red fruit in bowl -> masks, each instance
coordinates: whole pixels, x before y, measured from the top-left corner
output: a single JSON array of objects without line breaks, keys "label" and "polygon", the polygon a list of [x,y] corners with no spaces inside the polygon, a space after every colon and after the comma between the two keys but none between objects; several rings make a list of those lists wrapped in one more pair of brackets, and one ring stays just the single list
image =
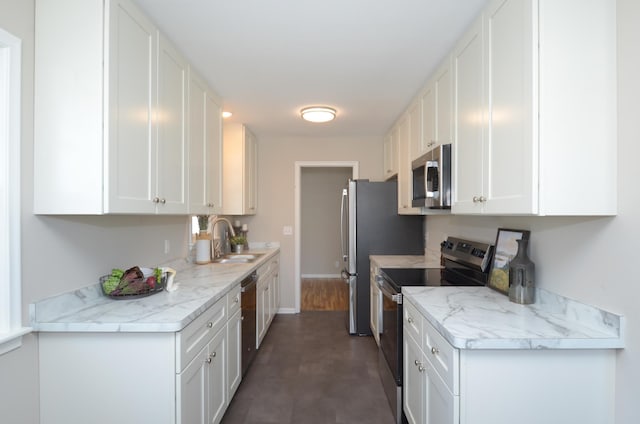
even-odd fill
[{"label": "red fruit in bowl", "polygon": [[148,285],[150,289],[154,289],[156,285],[156,277],[154,276],[149,276],[146,280],[146,284]]}]

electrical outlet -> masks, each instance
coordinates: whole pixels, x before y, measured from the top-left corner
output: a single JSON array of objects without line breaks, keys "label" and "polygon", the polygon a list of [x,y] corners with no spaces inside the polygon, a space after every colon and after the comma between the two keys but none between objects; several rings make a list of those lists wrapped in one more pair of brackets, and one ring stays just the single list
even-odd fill
[{"label": "electrical outlet", "polygon": [[164,254],[169,254],[170,250],[170,244],[169,240],[164,240]]}]

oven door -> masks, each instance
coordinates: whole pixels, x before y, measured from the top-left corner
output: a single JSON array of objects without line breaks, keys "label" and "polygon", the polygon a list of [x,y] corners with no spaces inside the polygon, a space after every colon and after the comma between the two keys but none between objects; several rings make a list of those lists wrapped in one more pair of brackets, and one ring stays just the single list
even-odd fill
[{"label": "oven door", "polygon": [[402,294],[396,290],[383,279],[377,281],[382,295],[382,304],[380,342],[381,351],[397,385],[401,385],[402,373],[402,369],[400,363],[402,356]]}]

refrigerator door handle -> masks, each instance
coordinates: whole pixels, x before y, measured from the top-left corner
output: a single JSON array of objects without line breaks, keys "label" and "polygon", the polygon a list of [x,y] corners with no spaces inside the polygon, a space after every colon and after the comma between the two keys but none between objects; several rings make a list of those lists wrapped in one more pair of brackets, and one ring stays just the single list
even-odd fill
[{"label": "refrigerator door handle", "polygon": [[342,193],[341,206],[341,214],[340,231],[341,253],[343,262],[347,262],[347,256],[345,250],[345,246],[346,242],[345,237],[345,207],[347,200],[347,189],[343,189]]}]

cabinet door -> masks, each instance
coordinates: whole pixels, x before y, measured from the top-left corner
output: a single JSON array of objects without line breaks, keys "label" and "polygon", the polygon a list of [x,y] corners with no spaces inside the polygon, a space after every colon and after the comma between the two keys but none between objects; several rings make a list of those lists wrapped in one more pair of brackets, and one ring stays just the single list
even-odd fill
[{"label": "cabinet door", "polygon": [[397,180],[398,186],[398,213],[406,215],[415,215],[420,213],[420,208],[412,208],[412,198],[413,194],[410,155],[410,142],[411,136],[410,132],[411,124],[411,114],[407,114],[400,120],[398,136],[398,176]]},{"label": "cabinet door", "polygon": [[189,74],[189,123],[188,128],[189,150],[189,210],[191,214],[217,214],[221,212],[222,206],[222,144],[221,123],[222,103],[218,96],[214,94],[200,76],[190,69]]},{"label": "cabinet door", "polygon": [[205,346],[192,361],[176,378],[176,385],[178,386],[177,401],[177,408],[178,424],[208,424],[208,384],[207,380],[208,376],[209,366],[207,362],[208,354],[207,348]]},{"label": "cabinet door", "polygon": [[244,214],[251,215],[257,214],[257,187],[258,183],[257,179],[258,163],[257,159],[258,155],[258,147],[256,137],[250,132],[246,130],[245,149],[246,153],[245,162],[245,198],[244,202],[246,210]]},{"label": "cabinet door", "polygon": [[241,312],[239,309],[230,319],[227,324],[227,391],[229,400],[233,397],[241,381],[242,375],[242,362],[241,358],[242,354],[242,327]]},{"label": "cabinet door", "polygon": [[423,126],[421,141],[418,150],[418,156],[422,155],[435,146],[436,142],[436,97],[435,88],[432,82],[430,82],[422,94],[421,100],[422,106],[422,128]]},{"label": "cabinet door", "polygon": [[379,333],[379,328],[380,300],[380,292],[375,279],[377,273],[376,269],[372,267],[370,271],[370,327],[375,340],[377,345],[380,346]]},{"label": "cabinet door", "polygon": [[156,206],[152,199],[156,196],[156,164],[155,123],[154,109],[156,102],[157,29],[147,18],[128,2],[110,1],[108,77],[107,81],[109,95],[108,118],[108,151],[105,166],[108,170],[108,185],[105,189],[105,212],[116,213],[155,213]]},{"label": "cabinet door", "polygon": [[209,208],[209,214],[218,214],[222,213],[223,203],[223,197],[222,186],[223,182],[222,145],[222,100],[209,89],[205,93],[206,112],[205,131],[205,183],[206,203]]},{"label": "cabinet door", "polygon": [[451,143],[453,139],[452,134],[452,87],[451,68],[450,57],[447,57],[440,67],[435,76],[434,87],[436,100],[435,121],[435,146],[443,144]]},{"label": "cabinet door", "polygon": [[187,198],[187,174],[186,170],[187,160],[186,126],[187,72],[187,63],[177,50],[176,50],[162,34],[159,38],[158,61],[158,94],[156,114],[157,130],[157,164],[156,173],[157,177],[156,196],[158,203],[157,213],[169,214],[188,213]]},{"label": "cabinet door", "polygon": [[426,377],[426,361],[423,354],[418,345],[406,330],[405,330],[403,340],[403,409],[409,423],[412,424],[420,424],[425,423],[432,424],[443,424],[448,423],[445,421],[424,421],[426,397],[425,399]]},{"label": "cabinet door", "polygon": [[488,108],[484,155],[485,168],[492,170],[484,174],[485,184],[484,195],[486,199],[484,206],[484,213],[537,213],[537,168],[533,168],[537,160],[537,131],[533,129],[534,115],[533,54],[534,44],[532,24],[532,5],[530,0],[494,0],[487,9],[485,16],[485,68]]},{"label": "cabinet door", "polygon": [[455,134],[453,162],[453,190],[452,213],[478,213],[482,212],[483,180],[483,147],[484,133],[483,129],[484,111],[483,80],[483,45],[482,20],[478,19],[461,39],[453,52],[454,88],[454,120]]},{"label": "cabinet door", "polygon": [[207,370],[208,397],[209,413],[208,423],[213,424],[220,422],[228,404],[226,371],[227,361],[227,347],[226,330],[224,329],[217,333],[208,345]]},{"label": "cabinet door", "polygon": [[386,181],[391,178],[397,174],[398,152],[398,139],[399,135],[397,125],[391,132],[386,139],[384,143],[384,177]]},{"label": "cabinet door", "polygon": [[261,277],[257,283],[257,290],[256,297],[257,295],[256,326],[256,333],[257,337],[256,344],[256,348],[259,348],[260,344],[266,333],[267,327],[269,302],[268,293],[268,286],[265,277]]},{"label": "cabinet door", "polygon": [[459,424],[460,397],[452,394],[436,372],[433,367],[427,365],[425,374],[425,397],[424,422],[428,424]]}]

